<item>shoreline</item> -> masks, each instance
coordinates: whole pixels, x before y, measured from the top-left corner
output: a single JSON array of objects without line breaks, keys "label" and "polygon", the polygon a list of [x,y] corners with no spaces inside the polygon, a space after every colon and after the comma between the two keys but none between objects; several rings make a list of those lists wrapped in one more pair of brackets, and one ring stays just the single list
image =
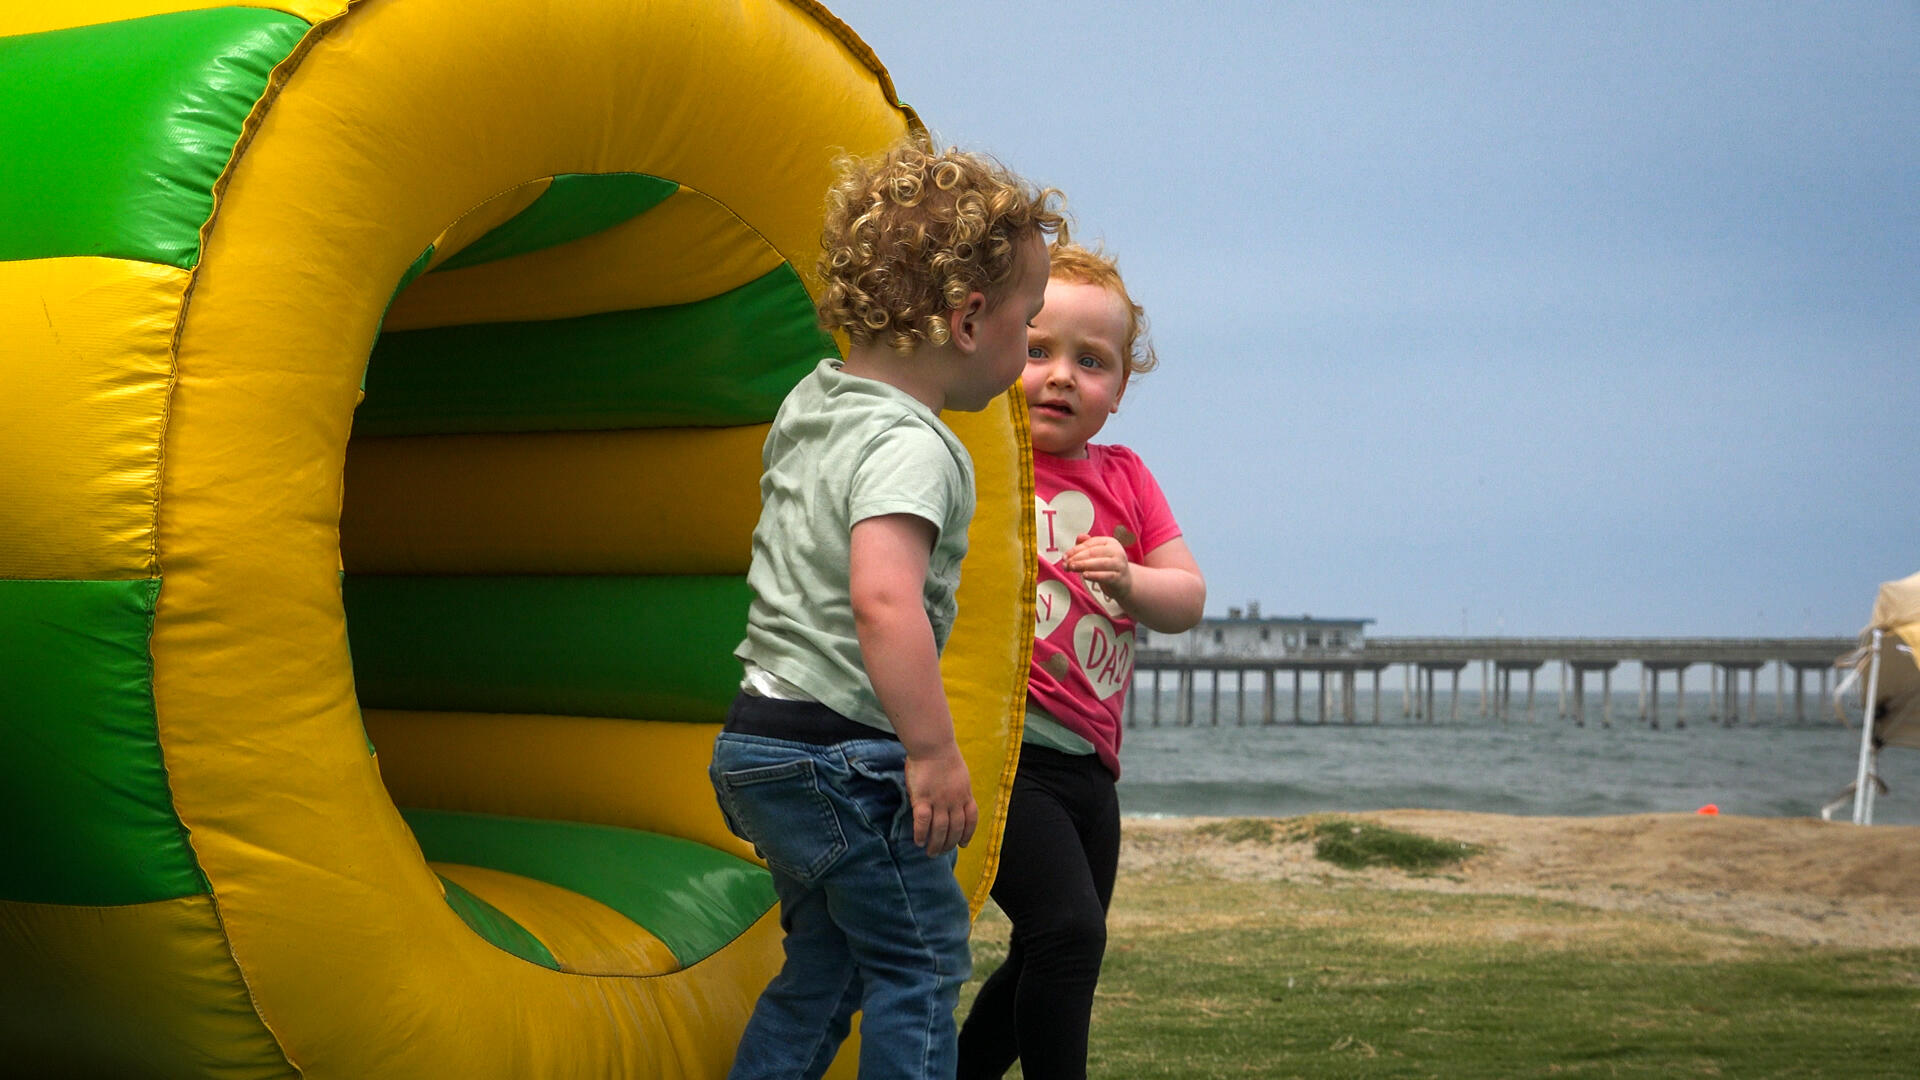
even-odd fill
[{"label": "shoreline", "polygon": [[1311,843],[1277,834],[1272,840],[1230,840],[1202,831],[1208,825],[1242,818],[1122,816],[1121,876],[1198,872],[1229,878],[1373,889],[1530,897],[1652,917],[1727,926],[1803,944],[1861,948],[1920,947],[1920,826],[1889,825],[1862,827],[1810,818],[1762,818],[1728,815],[1648,814],[1579,818],[1429,810],[1392,810],[1309,815],[1366,821],[1423,835],[1480,845],[1485,849],[1456,866],[1423,875],[1388,869],[1344,870],[1314,858]]}]

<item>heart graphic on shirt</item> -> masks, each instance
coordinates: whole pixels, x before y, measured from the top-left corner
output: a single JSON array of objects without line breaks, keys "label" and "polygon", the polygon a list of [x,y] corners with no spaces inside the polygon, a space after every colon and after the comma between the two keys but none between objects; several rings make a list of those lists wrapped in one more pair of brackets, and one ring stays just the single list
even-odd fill
[{"label": "heart graphic on shirt", "polygon": [[1051,501],[1035,495],[1036,532],[1040,557],[1050,563],[1057,563],[1081,534],[1090,532],[1094,522],[1094,507],[1088,496],[1078,490],[1062,490]]},{"label": "heart graphic on shirt", "polygon": [[1041,666],[1058,680],[1065,681],[1071,675],[1072,663],[1065,653],[1054,653],[1045,660]]},{"label": "heart graphic on shirt", "polygon": [[1103,700],[1122,690],[1130,680],[1133,664],[1134,632],[1117,635],[1111,622],[1097,614],[1087,614],[1076,624],[1073,635],[1075,655],[1083,672],[1099,698]]},{"label": "heart graphic on shirt", "polygon": [[1137,541],[1137,537],[1125,524],[1116,524],[1112,533],[1115,540],[1119,542],[1123,547],[1132,547]]},{"label": "heart graphic on shirt", "polygon": [[1060,580],[1052,579],[1040,583],[1036,591],[1035,628],[1035,639],[1045,640],[1064,621],[1071,607],[1071,594],[1067,585]]}]

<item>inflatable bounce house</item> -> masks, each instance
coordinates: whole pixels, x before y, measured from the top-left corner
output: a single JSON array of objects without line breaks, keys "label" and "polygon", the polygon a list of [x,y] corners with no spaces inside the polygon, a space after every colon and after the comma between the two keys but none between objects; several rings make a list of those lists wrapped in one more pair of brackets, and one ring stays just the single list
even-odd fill
[{"label": "inflatable bounce house", "polygon": [[[735,687],[762,436],[782,394],[837,343],[811,313],[819,223],[836,153],[876,151],[916,122],[865,45],[811,0],[41,0],[0,6],[0,893],[0,1072],[32,1076],[406,1078],[719,1077],[781,951],[773,890],[751,849],[726,833],[704,774],[712,738]],[[1022,406],[1013,394],[986,413],[953,418],[977,461],[982,495],[945,674],[985,820],[959,871],[978,908],[991,875],[1019,725],[1031,614],[1031,498]]]}]

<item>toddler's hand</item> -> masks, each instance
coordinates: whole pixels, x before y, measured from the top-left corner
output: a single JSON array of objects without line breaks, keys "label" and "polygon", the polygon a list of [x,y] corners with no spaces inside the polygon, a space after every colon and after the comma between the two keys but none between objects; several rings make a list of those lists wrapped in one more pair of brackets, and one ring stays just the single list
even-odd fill
[{"label": "toddler's hand", "polygon": [[1130,594],[1132,582],[1131,564],[1119,542],[1112,537],[1080,534],[1074,546],[1065,553],[1062,563],[1068,570],[1079,573],[1086,582],[1116,602],[1122,602]]},{"label": "toddler's hand", "polygon": [[915,843],[924,847],[930,855],[939,855],[970,842],[978,823],[978,810],[971,791],[969,771],[957,745],[950,742],[939,753],[923,757],[908,754],[905,766],[906,783],[913,814]]}]

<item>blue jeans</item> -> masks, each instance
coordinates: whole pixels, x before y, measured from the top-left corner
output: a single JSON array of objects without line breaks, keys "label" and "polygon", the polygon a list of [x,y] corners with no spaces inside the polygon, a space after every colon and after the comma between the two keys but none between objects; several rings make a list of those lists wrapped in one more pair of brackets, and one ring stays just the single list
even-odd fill
[{"label": "blue jeans", "polygon": [[864,1080],[952,1078],[956,1065],[955,1010],[959,987],[970,974],[968,903],[953,874],[954,853],[933,857],[915,843],[904,777],[905,751],[899,742],[881,738],[821,745],[727,732],[717,737],[710,776],[729,829],[755,846],[769,866],[781,907],[786,963],[758,1000],[739,1047],[729,1080],[819,1078],[832,1061],[857,1009],[863,1013],[859,1076]]}]

